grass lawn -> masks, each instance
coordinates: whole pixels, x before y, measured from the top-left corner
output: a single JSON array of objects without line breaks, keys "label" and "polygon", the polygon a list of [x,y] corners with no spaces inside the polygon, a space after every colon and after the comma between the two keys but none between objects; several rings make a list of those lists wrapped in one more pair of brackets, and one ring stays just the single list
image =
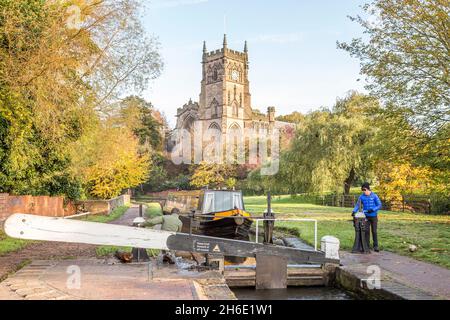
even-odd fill
[{"label": "grass lawn", "polygon": [[8,253],[20,250],[33,241],[14,239],[9,237],[4,233],[3,228],[0,228],[0,256],[2,256],[8,254]]},{"label": "grass lawn", "polygon": [[88,215],[86,218],[80,217],[80,220],[91,221],[89,222],[107,223],[115,220],[121,217],[129,208],[129,206],[121,206],[116,208],[108,215]]},{"label": "grass lawn", "polygon": [[[411,257],[443,266],[450,269],[450,216],[430,215],[380,211],[378,231],[379,235],[380,249]],[[309,218],[318,220],[318,241],[322,236],[329,235],[334,236],[340,239],[342,249],[351,250],[354,238],[354,232],[351,220],[351,208],[326,207],[303,203],[288,196],[274,196],[272,206],[278,218]],[[275,224],[280,228],[296,233],[310,244],[314,244],[314,233],[313,222],[279,222]],[[260,216],[266,208],[266,197],[245,197],[246,210]],[[410,253],[408,248],[411,243],[419,247],[415,253]]]},{"label": "grass lawn", "polygon": [[153,218],[162,215],[162,211],[161,206],[157,203],[146,203],[147,208],[145,213],[146,217],[151,218]]}]

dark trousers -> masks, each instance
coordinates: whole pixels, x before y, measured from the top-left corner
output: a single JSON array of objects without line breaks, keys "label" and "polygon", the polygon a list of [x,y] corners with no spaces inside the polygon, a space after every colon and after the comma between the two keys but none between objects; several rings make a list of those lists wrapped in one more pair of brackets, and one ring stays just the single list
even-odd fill
[{"label": "dark trousers", "polygon": [[368,224],[370,227],[368,231],[368,236],[370,239],[370,232],[371,230],[373,241],[373,246],[374,248],[378,248],[378,241],[377,230],[378,218],[376,217],[367,217],[368,223]]}]

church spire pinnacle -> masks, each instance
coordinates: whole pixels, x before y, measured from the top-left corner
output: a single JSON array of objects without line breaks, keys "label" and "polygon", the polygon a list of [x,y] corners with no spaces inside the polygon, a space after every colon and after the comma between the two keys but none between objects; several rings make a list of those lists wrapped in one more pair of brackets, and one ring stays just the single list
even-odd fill
[{"label": "church spire pinnacle", "polygon": [[225,50],[227,47],[227,36],[228,35],[224,34],[223,47]]},{"label": "church spire pinnacle", "polygon": [[244,53],[248,53],[248,44],[246,40],[245,42],[244,49]]},{"label": "church spire pinnacle", "polygon": [[207,52],[206,41],[204,41],[203,44],[203,53],[206,54]]}]

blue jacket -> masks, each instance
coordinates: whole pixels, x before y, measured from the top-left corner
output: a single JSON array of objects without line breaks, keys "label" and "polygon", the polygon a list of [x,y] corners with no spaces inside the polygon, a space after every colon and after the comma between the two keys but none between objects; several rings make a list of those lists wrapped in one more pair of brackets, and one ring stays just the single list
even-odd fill
[{"label": "blue jacket", "polygon": [[[359,209],[359,204],[361,203],[363,207],[363,211],[367,218],[368,217],[377,217],[378,211],[382,208],[382,204],[379,198],[376,194],[372,192],[369,196],[362,194],[359,198],[353,212],[358,212],[360,208]],[[374,211],[371,213],[366,212],[369,210],[371,209]]]}]

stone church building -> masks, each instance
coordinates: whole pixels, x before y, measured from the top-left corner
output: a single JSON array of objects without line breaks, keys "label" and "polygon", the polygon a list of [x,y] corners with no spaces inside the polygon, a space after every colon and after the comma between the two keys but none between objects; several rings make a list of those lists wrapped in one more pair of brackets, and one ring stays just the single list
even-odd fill
[{"label": "stone church building", "polygon": [[249,76],[249,59],[247,43],[246,41],[243,52],[236,51],[228,48],[226,35],[224,35],[223,45],[221,49],[209,52],[207,50],[205,41],[203,47],[202,72],[201,91],[198,102],[190,101],[177,111],[177,120],[176,129],[183,129],[192,130],[194,124],[201,125],[203,132],[211,128],[221,131],[222,141],[226,141],[227,134],[231,131],[240,132],[239,136],[245,139],[245,133],[248,129],[265,130],[269,133],[275,128],[279,130],[281,135],[286,130],[293,130],[295,125],[275,120],[275,107],[268,107],[266,115],[252,108]]}]

